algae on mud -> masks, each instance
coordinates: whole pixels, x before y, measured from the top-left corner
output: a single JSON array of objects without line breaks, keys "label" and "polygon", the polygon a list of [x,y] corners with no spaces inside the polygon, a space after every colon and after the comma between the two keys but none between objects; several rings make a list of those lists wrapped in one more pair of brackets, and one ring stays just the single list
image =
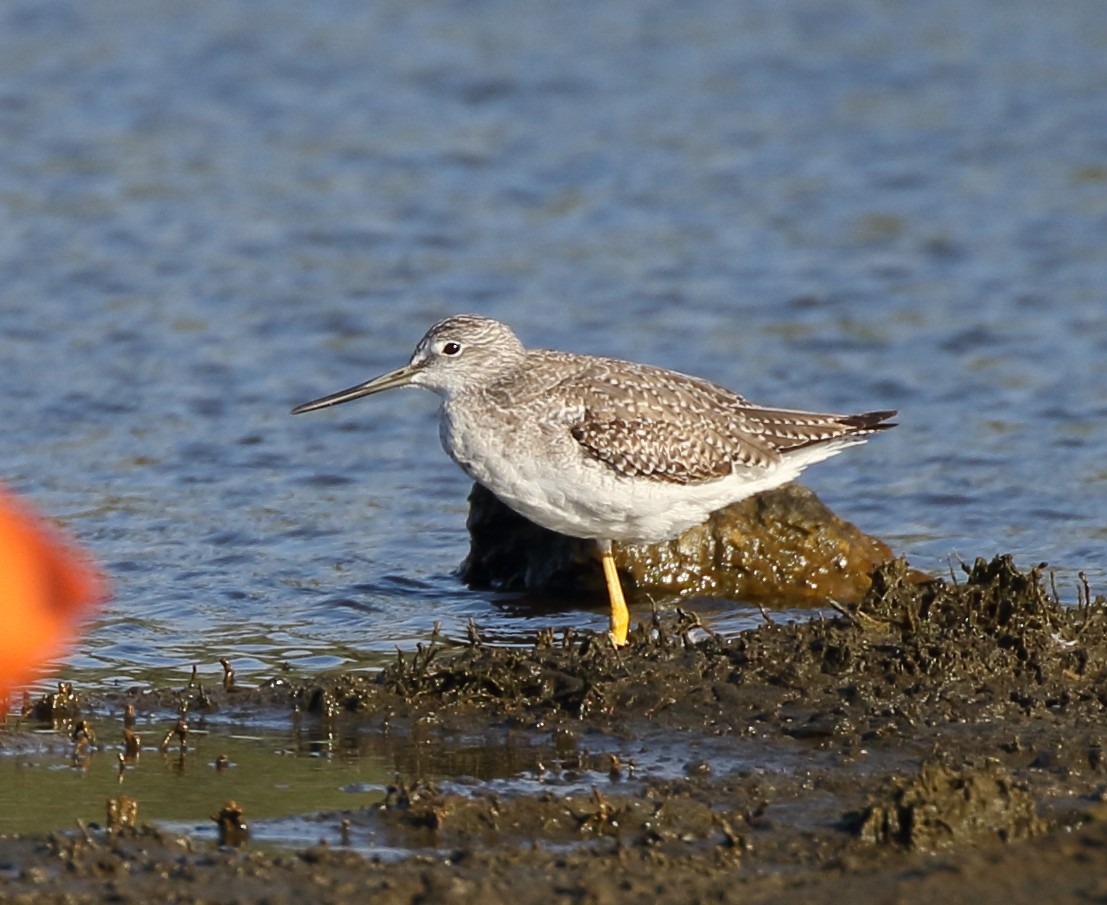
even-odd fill
[{"label": "algae on mud", "polygon": [[[831,618],[761,627],[731,638],[717,637],[688,615],[651,619],[632,632],[629,648],[615,651],[589,632],[543,637],[532,651],[434,640],[375,675],[345,675],[288,682],[234,694],[234,708],[293,708],[320,726],[448,746],[463,738],[539,740],[515,767],[538,774],[552,749],[574,751],[583,769],[548,770],[530,789],[478,782],[438,784],[419,775],[421,760],[396,761],[403,778],[368,807],[316,814],[318,826],[342,824],[351,839],[377,838],[409,856],[385,862],[325,847],[289,854],[250,847],[231,854],[148,828],[99,835],[68,832],[0,839],[0,893],[15,900],[92,902],[109,893],[119,898],[362,901],[369,896],[385,901],[630,902],[647,896],[673,901],[925,901],[971,893],[979,902],[1072,901],[1101,894],[1107,858],[1102,799],[1107,770],[1102,754],[1107,712],[1107,602],[1082,593],[1078,606],[1064,607],[1046,587],[1042,570],[1019,571],[1007,556],[966,567],[964,578],[919,582],[903,561],[880,566],[864,599]],[[81,719],[122,709],[124,701],[92,695],[81,701]],[[170,714],[183,694],[163,692],[134,702]],[[589,763],[583,749],[597,740],[613,753]],[[205,708],[228,707],[228,691],[208,691]],[[685,766],[665,774],[659,752]]]}]

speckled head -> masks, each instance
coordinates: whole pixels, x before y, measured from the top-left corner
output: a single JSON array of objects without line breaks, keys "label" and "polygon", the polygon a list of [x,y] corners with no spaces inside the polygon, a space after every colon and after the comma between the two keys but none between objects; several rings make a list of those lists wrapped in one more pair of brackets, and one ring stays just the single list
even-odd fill
[{"label": "speckled head", "polygon": [[511,329],[500,321],[476,315],[456,315],[435,323],[416,346],[408,366],[415,371],[411,382],[447,397],[460,390],[486,385],[508,370],[516,368],[525,357],[525,349]]},{"label": "speckled head", "polygon": [[430,328],[417,345],[407,365],[360,384],[297,406],[291,413],[297,414],[335,405],[392,388],[414,386],[425,388],[447,399],[459,392],[487,385],[518,366],[525,357],[525,349],[510,328],[496,320],[476,315],[456,315],[440,321]]}]

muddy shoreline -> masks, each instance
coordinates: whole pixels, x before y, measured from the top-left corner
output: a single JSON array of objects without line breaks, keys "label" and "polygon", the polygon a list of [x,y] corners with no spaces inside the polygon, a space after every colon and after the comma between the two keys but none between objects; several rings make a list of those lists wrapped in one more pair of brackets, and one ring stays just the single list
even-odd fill
[{"label": "muddy shoreline", "polygon": [[[257,688],[152,689],[37,701],[22,726],[54,721],[71,732],[86,717],[110,750],[125,705],[168,714],[187,702],[186,722],[232,705],[240,713],[299,713],[297,718],[371,734],[413,735],[450,746],[460,737],[515,744],[520,768],[544,777],[540,792],[506,795],[479,781],[439,786],[419,774],[419,762],[397,763],[397,780],[383,797],[348,811],[308,816],[353,836],[384,839],[407,856],[382,860],[328,845],[278,852],[249,843],[222,846],[158,830],[120,817],[114,829],[85,820],[48,834],[0,837],[0,901],[68,902],[119,901],[528,902],[871,901],[1103,901],[1107,894],[1107,758],[1107,604],[1101,599],[1061,603],[1044,573],[1019,571],[1006,556],[966,567],[965,574],[921,583],[903,562],[880,567],[866,599],[833,617],[800,624],[773,623],[735,637],[718,637],[691,615],[646,618],[619,652],[589,633],[542,637],[531,651],[434,640],[376,675],[276,679]],[[659,772],[651,758],[671,750],[679,768]]]}]

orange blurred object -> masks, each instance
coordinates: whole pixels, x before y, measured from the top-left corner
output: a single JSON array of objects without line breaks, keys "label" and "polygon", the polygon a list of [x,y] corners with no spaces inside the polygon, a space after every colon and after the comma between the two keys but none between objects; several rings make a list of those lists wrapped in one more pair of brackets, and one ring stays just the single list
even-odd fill
[{"label": "orange blurred object", "polygon": [[5,714],[11,690],[32,680],[44,662],[64,651],[74,638],[81,613],[108,596],[108,583],[87,557],[53,527],[10,493],[0,487],[0,719]]}]

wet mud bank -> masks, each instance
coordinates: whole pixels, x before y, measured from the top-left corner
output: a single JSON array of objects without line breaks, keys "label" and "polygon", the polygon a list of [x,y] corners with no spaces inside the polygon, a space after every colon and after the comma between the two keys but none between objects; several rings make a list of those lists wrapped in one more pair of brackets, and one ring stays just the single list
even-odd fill
[{"label": "wet mud bank", "polygon": [[[80,745],[80,720],[105,728],[129,702],[141,711],[170,713],[186,704],[184,721],[228,710],[269,720],[278,713],[337,732],[416,741],[397,748],[394,783],[355,808],[302,815],[322,831],[339,826],[350,847],[333,844],[279,851],[228,835],[225,846],[143,825],[140,800],[136,818],[59,829],[53,834],[0,838],[0,900],[29,902],[166,901],[624,902],[923,901],[1102,901],[1107,894],[1107,758],[1107,603],[1082,590],[1076,604],[1062,605],[1045,572],[1020,570],[1002,556],[945,579],[922,581],[901,561],[877,568],[865,599],[828,618],[797,624],[772,623],[734,637],[719,637],[690,614],[643,620],[624,650],[612,650],[598,634],[544,635],[530,651],[485,645],[475,631],[467,641],[434,640],[377,674],[274,680],[259,688],[153,689],[119,696],[33,701],[25,721],[66,720]],[[517,782],[490,781],[476,765],[468,776],[428,779],[420,751],[476,745],[502,754]],[[250,818],[251,802],[243,796],[232,810],[212,802],[229,829]],[[164,743],[181,744],[180,733],[169,719]]]}]

